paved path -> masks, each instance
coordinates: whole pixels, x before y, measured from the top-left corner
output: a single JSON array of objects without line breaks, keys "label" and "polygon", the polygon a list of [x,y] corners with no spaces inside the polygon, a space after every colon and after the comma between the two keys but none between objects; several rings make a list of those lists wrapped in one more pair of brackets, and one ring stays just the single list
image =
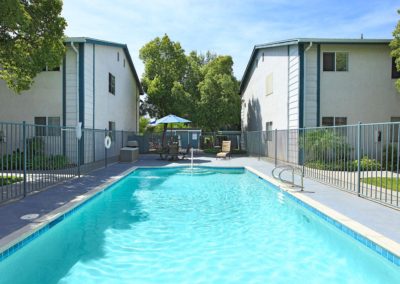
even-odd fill
[{"label": "paved path", "polygon": [[[111,165],[107,168],[95,171],[78,179],[74,179],[57,185],[47,190],[13,203],[4,205],[0,207],[0,239],[30,223],[34,223],[34,220],[21,220],[20,217],[29,214],[38,214],[42,216],[61,206],[77,197],[102,184],[108,182],[128,169],[138,166],[166,166],[189,165],[190,160],[168,161],[160,161],[156,155],[141,155],[139,161],[129,164],[115,164]],[[306,191],[311,191],[315,193],[304,193],[309,197],[362,224],[399,243],[400,243],[400,211],[393,209],[384,206],[356,196],[352,194],[317,182],[306,178],[304,182]],[[273,168],[273,164],[256,158],[246,157],[234,157],[229,160],[217,160],[211,156],[195,156],[195,165],[222,166],[249,166],[265,174],[270,175]]]}]

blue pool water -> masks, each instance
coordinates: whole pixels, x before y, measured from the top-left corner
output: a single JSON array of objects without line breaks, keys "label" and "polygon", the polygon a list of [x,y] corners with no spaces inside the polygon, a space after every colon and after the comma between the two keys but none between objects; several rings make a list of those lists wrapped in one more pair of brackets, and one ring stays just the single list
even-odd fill
[{"label": "blue pool water", "polygon": [[271,185],[243,169],[225,170],[198,168],[192,173],[186,168],[170,169],[141,169],[134,172],[60,223],[0,263],[0,283],[7,283],[187,283],[400,283],[400,271],[397,267],[286,197]]}]

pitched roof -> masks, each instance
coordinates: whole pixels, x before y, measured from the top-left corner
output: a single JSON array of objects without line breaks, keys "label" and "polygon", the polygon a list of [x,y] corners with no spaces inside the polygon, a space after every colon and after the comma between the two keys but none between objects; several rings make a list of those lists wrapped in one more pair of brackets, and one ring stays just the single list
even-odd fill
[{"label": "pitched roof", "polygon": [[144,92],[135,68],[127,46],[126,44],[117,43],[109,41],[101,40],[88,37],[66,37],[65,42],[87,43],[99,45],[117,47],[122,48],[128,61],[128,63],[134,76],[141,95],[145,93]]},{"label": "pitched roof", "polygon": [[248,78],[251,67],[258,50],[268,48],[276,47],[281,46],[296,45],[300,43],[305,43],[328,44],[389,44],[392,39],[359,39],[321,38],[295,38],[293,39],[289,39],[262,44],[256,45],[254,47],[242,78],[240,86],[240,93],[241,95],[248,82]]}]

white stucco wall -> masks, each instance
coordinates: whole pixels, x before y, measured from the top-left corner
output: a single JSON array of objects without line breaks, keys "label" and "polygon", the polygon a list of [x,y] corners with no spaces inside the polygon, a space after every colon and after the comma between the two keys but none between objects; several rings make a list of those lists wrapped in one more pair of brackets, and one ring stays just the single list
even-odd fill
[{"label": "white stucco wall", "polygon": [[[288,93],[289,69],[288,46],[261,49],[258,52],[257,57],[254,61],[252,69],[249,76],[249,81],[242,95],[242,124],[243,130],[266,130],[266,122],[273,122],[272,128],[282,129],[287,128],[288,122],[287,116],[288,112]],[[266,95],[266,77],[273,73],[273,90],[272,94]],[[264,52],[264,60],[261,58]]]},{"label": "white stucco wall", "polygon": [[288,124],[285,128],[291,129],[295,129],[299,127],[299,74],[300,66],[298,45],[290,45],[289,48],[289,62],[288,85],[288,108],[287,112],[288,120]]},{"label": "white stucco wall", "polygon": [[84,109],[85,117],[84,124],[85,128],[91,128],[95,127],[93,124],[93,87],[93,66],[94,68],[93,61],[93,44],[85,44],[84,59],[84,74],[85,86],[84,90],[85,96]]},{"label": "white stucco wall", "polygon": [[[77,77],[77,69],[76,54],[75,52],[68,43],[66,54],[66,113],[66,126],[75,126],[77,122],[77,87],[79,83]],[[76,48],[79,49],[78,44],[74,44]]]},{"label": "white stucco wall", "polygon": [[[95,50],[96,64],[95,79],[95,127],[99,129],[108,128],[108,121],[114,121],[118,130],[137,131],[137,110],[136,91],[137,85],[133,73],[130,68],[122,48],[106,46],[96,45]],[[115,95],[108,92],[108,80],[109,72],[115,76]],[[117,52],[119,52],[120,60],[117,62]],[[126,62],[124,68],[124,58]]]},{"label": "white stucco wall", "polygon": [[[395,79],[391,79],[391,60],[389,47],[384,45],[368,45],[321,45],[321,116],[340,116],[347,117],[347,124],[353,124],[359,121],[366,122],[381,122],[390,121],[390,116],[400,116],[400,95],[396,90],[394,86]],[[349,53],[349,72],[322,72],[322,55],[324,51],[343,51]]]},{"label": "white stucco wall", "polygon": [[17,122],[21,122],[25,120],[28,123],[34,123],[34,116],[56,116],[62,118],[62,69],[59,71],[48,71],[40,73],[36,76],[35,81],[30,90],[25,91],[18,95],[14,93],[9,89],[4,81],[0,79],[0,121]]}]

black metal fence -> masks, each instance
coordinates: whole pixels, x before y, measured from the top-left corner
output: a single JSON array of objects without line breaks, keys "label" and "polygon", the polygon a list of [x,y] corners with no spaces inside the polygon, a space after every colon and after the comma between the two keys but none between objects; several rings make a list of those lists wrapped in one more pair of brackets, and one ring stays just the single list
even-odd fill
[{"label": "black metal fence", "polygon": [[254,132],[244,132],[243,137],[247,153],[252,156],[270,159],[277,165],[282,164],[289,164],[301,169],[304,176],[329,184],[354,193],[360,196],[378,201],[394,207],[400,207],[400,200],[399,196],[400,186],[399,171],[400,149],[400,123],[390,123],[362,124],[343,126],[325,127]]},{"label": "black metal fence", "polygon": [[[118,160],[120,148],[124,146],[133,132],[90,129],[82,129],[82,135],[80,141],[76,137],[76,128],[68,127],[36,125],[25,123],[12,123],[0,122],[0,204],[7,201],[23,197],[65,180],[73,178],[97,168],[103,167]],[[106,136],[110,136],[112,143],[109,149],[105,148],[104,141]]]}]

